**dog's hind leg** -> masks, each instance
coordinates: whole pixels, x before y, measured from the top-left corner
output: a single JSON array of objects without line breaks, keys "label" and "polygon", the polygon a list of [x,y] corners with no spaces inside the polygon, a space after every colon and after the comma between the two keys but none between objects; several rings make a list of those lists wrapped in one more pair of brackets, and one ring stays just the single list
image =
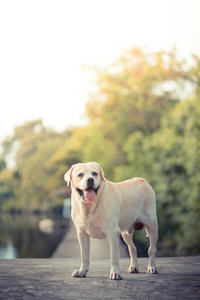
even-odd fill
[{"label": "dog's hind leg", "polygon": [[148,268],[147,269],[147,273],[152,274],[156,274],[158,273],[156,267],[155,261],[155,257],[157,250],[156,245],[158,237],[158,226],[157,221],[155,221],[150,223],[149,223],[145,225],[146,231],[147,231],[150,242],[150,246],[148,250],[149,260]]},{"label": "dog's hind leg", "polygon": [[131,273],[138,273],[139,271],[139,267],[137,259],[137,250],[133,242],[132,236],[133,234],[132,230],[131,232],[126,232],[122,233],[123,240],[124,240],[128,247],[131,260],[130,267],[129,265],[128,272]]}]

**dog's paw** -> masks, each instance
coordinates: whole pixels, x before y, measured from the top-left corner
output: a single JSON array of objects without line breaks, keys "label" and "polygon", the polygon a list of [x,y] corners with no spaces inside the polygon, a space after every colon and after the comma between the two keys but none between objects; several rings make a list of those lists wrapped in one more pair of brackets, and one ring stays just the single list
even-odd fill
[{"label": "dog's paw", "polygon": [[147,271],[148,274],[158,274],[157,269],[156,271],[156,267],[154,267],[148,266]]},{"label": "dog's paw", "polygon": [[116,273],[110,273],[110,279],[113,280],[122,280],[122,278],[120,274]]},{"label": "dog's paw", "polygon": [[82,271],[76,270],[70,275],[73,277],[86,277],[87,271]]},{"label": "dog's paw", "polygon": [[131,266],[128,268],[128,272],[131,273],[139,273],[139,267],[137,266]]}]

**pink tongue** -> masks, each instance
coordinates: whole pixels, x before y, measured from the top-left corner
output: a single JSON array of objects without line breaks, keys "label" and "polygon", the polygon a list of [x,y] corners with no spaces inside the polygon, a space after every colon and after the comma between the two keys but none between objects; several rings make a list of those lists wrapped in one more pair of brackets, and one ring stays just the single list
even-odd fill
[{"label": "pink tongue", "polygon": [[93,188],[88,188],[88,189],[84,191],[84,194],[87,201],[91,203],[94,202],[96,194],[95,193]]}]

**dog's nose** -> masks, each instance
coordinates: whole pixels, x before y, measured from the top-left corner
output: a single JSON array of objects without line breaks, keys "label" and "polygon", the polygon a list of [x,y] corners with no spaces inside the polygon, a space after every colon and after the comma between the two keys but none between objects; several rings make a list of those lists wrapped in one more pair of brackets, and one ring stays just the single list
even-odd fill
[{"label": "dog's nose", "polygon": [[88,178],[87,182],[87,186],[90,187],[90,186],[94,186],[94,180],[91,176],[91,178]]}]

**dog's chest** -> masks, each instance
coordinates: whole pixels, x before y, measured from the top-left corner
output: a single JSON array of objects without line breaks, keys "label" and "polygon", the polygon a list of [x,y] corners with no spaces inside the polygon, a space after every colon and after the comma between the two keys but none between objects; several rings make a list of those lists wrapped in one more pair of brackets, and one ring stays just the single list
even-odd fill
[{"label": "dog's chest", "polygon": [[101,239],[105,239],[106,237],[106,236],[103,230],[101,229],[103,228],[93,227],[91,226],[85,229],[87,230],[85,230],[88,234],[88,235],[94,238]]},{"label": "dog's chest", "polygon": [[104,239],[106,238],[105,229],[103,225],[104,224],[101,219],[101,217],[94,216],[88,215],[90,216],[85,216],[81,221],[81,228],[90,236],[94,238],[100,239]]}]

